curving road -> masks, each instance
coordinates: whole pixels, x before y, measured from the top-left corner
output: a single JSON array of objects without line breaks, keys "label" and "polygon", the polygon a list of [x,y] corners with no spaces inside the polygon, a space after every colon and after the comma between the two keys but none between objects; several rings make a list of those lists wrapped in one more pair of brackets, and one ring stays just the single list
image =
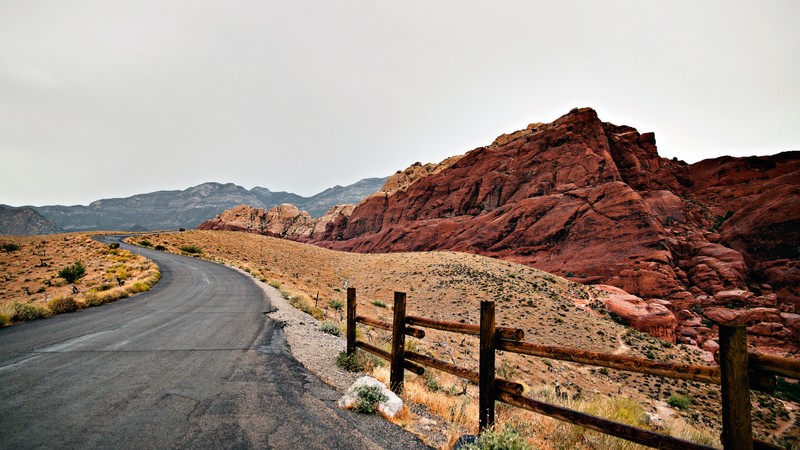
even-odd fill
[{"label": "curving road", "polygon": [[413,436],[375,416],[365,416],[339,410],[335,405],[338,394],[306,371],[290,354],[278,326],[263,313],[271,308],[262,291],[245,275],[220,265],[201,260],[125,246],[155,261],[161,268],[162,280],[149,292],[97,308],[0,329],[0,448],[98,448],[107,449],[190,448],[362,449],[369,448],[427,448]]}]

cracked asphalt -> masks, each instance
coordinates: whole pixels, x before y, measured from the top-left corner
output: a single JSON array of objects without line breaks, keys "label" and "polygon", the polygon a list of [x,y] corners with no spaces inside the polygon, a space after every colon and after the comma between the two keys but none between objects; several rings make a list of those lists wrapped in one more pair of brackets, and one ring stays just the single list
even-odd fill
[{"label": "cracked asphalt", "polygon": [[272,308],[260,289],[244,274],[211,262],[125,246],[157,262],[163,279],[149,292],[99,307],[0,329],[0,449],[47,448],[158,449],[162,448],[389,449],[429,448],[412,435],[376,416],[365,416],[336,408],[337,392],[306,371],[290,354],[279,325],[263,314]]}]

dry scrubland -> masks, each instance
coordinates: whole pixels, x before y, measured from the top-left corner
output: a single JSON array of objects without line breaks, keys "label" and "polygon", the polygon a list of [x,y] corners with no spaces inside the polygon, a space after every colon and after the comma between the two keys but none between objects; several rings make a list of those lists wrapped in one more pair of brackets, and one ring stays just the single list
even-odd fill
[{"label": "dry scrubland", "polygon": [[[125,250],[115,249],[92,239],[89,234],[78,233],[42,236],[0,236],[2,247],[0,254],[0,325],[37,319],[60,313],[71,312],[128,297],[136,293],[146,291],[159,280],[160,274],[157,266],[148,259]],[[84,266],[83,274],[72,284],[58,274],[63,268]]]},{"label": "dry scrubland", "polygon": [[[526,341],[677,362],[703,363],[699,350],[665,343],[613,322],[597,299],[602,292],[526,266],[479,256],[452,252],[360,254],[333,251],[290,241],[237,232],[193,231],[186,233],[137,237],[179,253],[183,247],[198,256],[235,266],[280,289],[295,306],[342,330],[346,286],[358,289],[358,314],[391,321],[393,290],[408,293],[407,314],[443,320],[479,323],[479,301],[495,299],[498,325],[524,328]],[[717,387],[499,352],[497,364],[500,376],[526,384],[526,395],[567,405],[646,428],[659,430],[711,445],[719,445],[719,391]],[[423,404],[450,423],[450,443],[463,431],[475,432],[477,424],[477,388],[431,368],[423,378],[408,374],[405,398]],[[633,444],[593,433],[543,417],[498,404],[498,421],[521,424],[516,430],[539,448],[639,448]],[[428,330],[423,340],[408,338],[410,348],[477,370],[477,338]],[[759,395],[754,405],[757,432],[762,439],[778,431],[790,443],[799,434],[794,404]],[[364,327],[358,330],[360,337],[380,347],[389,349],[390,333]],[[387,367],[368,367],[377,377],[388,378]],[[408,427],[413,418],[404,418],[400,423]]]}]

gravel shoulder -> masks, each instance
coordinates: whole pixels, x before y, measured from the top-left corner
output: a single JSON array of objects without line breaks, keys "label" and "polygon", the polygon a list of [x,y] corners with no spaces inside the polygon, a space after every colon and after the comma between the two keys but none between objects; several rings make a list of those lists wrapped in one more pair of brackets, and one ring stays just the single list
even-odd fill
[{"label": "gravel shoulder", "polygon": [[[318,321],[311,316],[291,306],[279,290],[253,278],[254,283],[261,288],[273,308],[266,314],[281,327],[291,354],[310,372],[342,394],[352,385],[355,380],[365,374],[345,371],[337,366],[336,359],[339,353],[346,350],[346,339],[322,332]],[[427,444],[437,448],[444,448],[448,438],[448,426],[439,418],[430,414],[423,406],[405,402],[415,419],[407,430],[415,434]],[[236,267],[235,270],[246,273]]]}]

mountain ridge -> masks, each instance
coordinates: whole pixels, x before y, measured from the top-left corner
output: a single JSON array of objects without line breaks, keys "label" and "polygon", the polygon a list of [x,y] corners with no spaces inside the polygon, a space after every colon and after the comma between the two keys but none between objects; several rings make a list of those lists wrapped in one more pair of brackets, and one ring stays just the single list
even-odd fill
[{"label": "mountain ridge", "polygon": [[193,228],[222,211],[237,205],[244,204],[266,209],[284,203],[299,204],[313,216],[321,215],[336,204],[357,202],[382,186],[387,178],[367,178],[347,186],[336,186],[309,197],[282,191],[275,192],[263,187],[255,187],[249,190],[233,183],[206,182],[183,190],[164,190],[134,195],[129,197],[99,199],[87,205],[65,206],[61,205],[29,206],[21,207],[31,209],[65,231],[129,230],[135,229],[160,230],[181,228]]}]

